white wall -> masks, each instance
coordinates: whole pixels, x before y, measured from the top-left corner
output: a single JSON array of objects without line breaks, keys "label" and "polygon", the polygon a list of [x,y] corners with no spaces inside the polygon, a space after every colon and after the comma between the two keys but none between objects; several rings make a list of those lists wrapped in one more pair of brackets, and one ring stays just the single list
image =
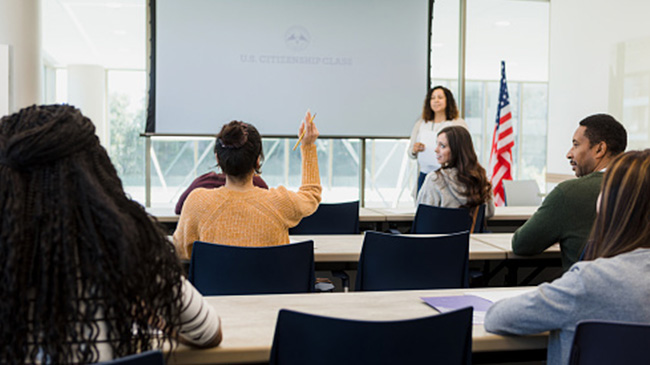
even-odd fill
[{"label": "white wall", "polygon": [[9,114],[9,45],[0,44],[0,117]]},{"label": "white wall", "polygon": [[[602,112],[611,114],[628,127],[621,110],[623,97],[620,52],[616,51],[626,42],[646,40],[650,38],[650,26],[647,19],[650,14],[650,1],[634,0],[557,0],[551,2],[549,96],[549,119],[547,160],[548,172],[572,174],[565,157],[570,146],[571,138],[580,120],[591,114]],[[643,57],[642,55],[628,55],[628,63],[634,58]],[[650,64],[650,59],[645,58],[645,65]]]},{"label": "white wall", "polygon": [[68,65],[68,103],[80,109],[83,115],[89,118],[94,124],[96,128],[96,133],[100,140],[104,145],[108,145],[108,128],[105,117],[106,113],[105,102],[106,75],[105,70],[102,66],[96,65]]},{"label": "white wall", "polygon": [[9,112],[14,112],[21,108],[40,102],[41,98],[42,78],[42,65],[40,33],[40,0],[1,0],[0,5],[0,44],[10,45],[9,56]]}]

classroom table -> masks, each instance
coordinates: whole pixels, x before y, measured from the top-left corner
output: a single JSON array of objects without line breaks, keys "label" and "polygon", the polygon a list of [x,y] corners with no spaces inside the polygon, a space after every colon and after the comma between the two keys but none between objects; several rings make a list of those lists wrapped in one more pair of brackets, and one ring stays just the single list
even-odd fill
[{"label": "classroom table", "polygon": [[[359,220],[362,227],[373,230],[385,231],[393,225],[398,226],[410,227],[415,214],[415,207],[407,208],[360,208],[359,213]],[[495,207],[495,215],[487,220],[488,229],[498,232],[513,232],[534,214],[538,207],[532,206],[518,206],[513,207]],[[145,209],[172,231],[178,222],[179,215],[174,214],[174,207],[150,207]]]},{"label": "classroom table", "polygon": [[[317,263],[357,263],[360,257],[362,247],[364,238],[364,234],[356,234],[352,235],[293,235],[289,237],[291,242],[300,242],[310,240],[314,240],[314,261]],[[486,238],[494,234],[472,234],[470,237],[469,254],[469,260],[503,260],[507,259],[506,251],[502,248],[486,242]],[[439,235],[413,235],[407,234],[406,236],[441,236]],[[172,235],[168,235],[168,240],[173,241]]]},{"label": "classroom table", "polygon": [[[490,234],[478,234],[472,235],[473,239],[503,250],[507,258],[491,270],[496,271],[502,268],[506,268],[507,272],[505,279],[506,285],[528,285],[547,268],[557,268],[561,267],[561,251],[559,243],[555,243],[540,254],[528,256],[522,256],[514,254],[511,244],[513,233],[494,233]],[[525,267],[532,268],[534,270],[521,280],[518,279],[518,273],[520,269]]]},{"label": "classroom table", "polygon": [[[434,315],[438,312],[426,304],[419,298],[424,297],[470,294],[482,291],[511,290],[507,288],[492,289],[467,289],[334,293],[234,296],[206,297],[207,302],[214,307],[221,318],[223,331],[223,341],[219,347],[207,349],[196,349],[181,344],[170,358],[169,364],[209,364],[268,362],[278,311],[283,308],[320,315],[361,320],[401,320]],[[472,350],[474,354],[501,351],[544,350],[547,344],[547,333],[525,336],[503,336],[487,333],[482,324],[477,324],[473,326],[472,341]],[[330,344],[324,344],[324,351],[336,351],[336,338]]]},{"label": "classroom table", "polygon": [[[314,258],[316,263],[323,263],[332,262],[343,263],[358,262],[360,255],[364,237],[364,233],[354,235],[298,235],[290,236],[290,242],[296,242],[310,240],[314,240]],[[503,249],[486,243],[482,240],[476,238],[479,234],[470,235],[469,260],[503,260],[507,258],[506,253]],[[406,236],[441,236],[439,235],[403,235]]]},{"label": "classroom table", "polygon": [[[147,212],[157,218],[159,222],[164,223],[177,223],[180,216],[174,213],[174,207],[149,207],[145,209]],[[361,222],[382,222],[386,220],[386,218],[384,214],[373,209],[367,208],[360,208],[359,217]]]},{"label": "classroom table", "polygon": [[[489,230],[503,232],[514,232],[517,228],[525,223],[537,210],[538,206],[505,206],[501,207],[495,207],[495,214],[487,220],[487,225]],[[407,208],[368,208],[385,217],[386,224],[381,230],[388,228],[401,227],[410,227],[415,215],[416,207],[409,207]]]},{"label": "classroom table", "polygon": [[[560,265],[560,249],[557,243],[541,254],[532,256],[519,256],[514,254],[510,245],[512,233],[484,233],[470,235],[469,256],[469,261],[482,263],[484,285],[488,285],[489,281],[496,276],[501,270],[506,269],[505,285],[527,284],[539,274],[545,267],[556,267]],[[314,252],[315,270],[320,271],[343,270],[356,270],[363,244],[364,234],[357,234],[353,235],[296,235],[290,236],[290,242],[297,242],[309,240],[314,240]],[[520,267],[533,267],[537,269],[521,282],[516,278]],[[189,266],[189,260],[183,260],[185,265]],[[426,236],[426,235],[408,235],[404,236]],[[172,237],[168,236],[171,242]]]},{"label": "classroom table", "polygon": [[[515,221],[520,220],[527,220],[534,214],[538,207],[536,206],[504,206],[502,207],[495,207],[495,213],[493,217],[489,218],[489,220],[502,221],[507,221],[511,220]],[[403,221],[412,221],[415,215],[416,207],[409,207],[407,208],[365,208],[374,211],[378,214],[384,216],[386,221],[398,222]]]}]

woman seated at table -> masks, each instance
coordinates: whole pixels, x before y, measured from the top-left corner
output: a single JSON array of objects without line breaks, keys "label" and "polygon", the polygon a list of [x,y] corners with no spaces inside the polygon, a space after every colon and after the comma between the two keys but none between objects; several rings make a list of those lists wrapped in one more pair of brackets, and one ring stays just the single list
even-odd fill
[{"label": "woman seated at table", "polygon": [[604,174],[601,193],[597,202],[597,216],[586,247],[585,261],[576,263],[560,278],[550,283],[542,284],[529,293],[496,302],[488,311],[485,320],[485,329],[493,333],[522,335],[550,331],[547,360],[549,364],[567,364],[577,323],[583,320],[599,320],[650,323],[650,275],[650,165],[650,148],[643,151],[632,151],[621,155],[612,162]]},{"label": "woman seated at table", "polygon": [[451,126],[442,129],[438,134],[435,150],[437,160],[441,167],[427,175],[417,198],[417,204],[424,204],[441,207],[454,208],[466,208],[473,210],[483,204],[487,204],[486,217],[494,216],[494,204],[492,198],[491,184],[487,178],[485,170],[479,163],[473,145],[471,136],[466,128],[461,126]]},{"label": "woman seated at table", "polygon": [[2,267],[0,274],[0,343],[0,364],[40,363],[44,364],[89,363],[129,355],[168,343],[175,346],[175,339],[205,347],[218,345],[221,339],[220,321],[214,310],[184,277],[179,261],[163,229],[157,226],[141,206],[127,197],[105,150],[100,146],[93,123],[72,106],[52,105],[25,108],[0,120],[0,260]]},{"label": "woman seated at table", "polygon": [[[190,259],[193,243],[197,240],[235,246],[268,246],[289,243],[288,229],[298,224],[302,218],[314,214],[321,199],[321,188],[315,142],[319,134],[313,122],[303,122],[299,132],[306,131],[301,145],[302,159],[302,185],[297,192],[292,192],[281,186],[267,190],[253,186],[253,175],[259,171],[263,156],[261,137],[256,128],[249,124],[237,121],[233,121],[223,126],[216,139],[215,151],[218,164],[226,176],[226,184],[220,188],[208,190],[200,188],[192,191],[185,202],[176,230],[173,236],[180,258]],[[310,120],[311,116],[308,112],[305,120]]]}]

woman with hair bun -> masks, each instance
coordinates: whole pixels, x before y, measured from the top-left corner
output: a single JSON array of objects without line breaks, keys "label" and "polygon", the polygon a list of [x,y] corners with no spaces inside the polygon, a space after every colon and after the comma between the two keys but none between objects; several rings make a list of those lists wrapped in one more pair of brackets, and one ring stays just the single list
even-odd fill
[{"label": "woman with hair bun", "polygon": [[263,157],[261,136],[255,127],[250,124],[234,120],[224,126],[216,137],[215,151],[218,164],[226,176],[226,184],[216,189],[208,189],[198,188],[191,192],[184,204],[178,224],[173,236],[180,258],[190,259],[193,243],[197,240],[235,246],[269,246],[289,243],[288,229],[297,225],[303,217],[309,216],[315,212],[321,199],[321,188],[315,142],[319,134],[315,124],[309,121],[312,115],[308,112],[300,128],[300,133],[305,132],[301,147],[302,159],[302,185],[297,192],[288,191],[285,187],[272,188],[267,190],[254,186],[253,181],[254,174],[259,172]]},{"label": "woman with hair bun", "polygon": [[174,349],[177,340],[202,347],[217,346],[221,340],[220,320],[215,311],[183,276],[182,267],[165,232],[139,204],[128,198],[104,148],[100,145],[92,122],[71,105],[30,106],[0,120],[0,299],[0,364],[42,363],[48,364],[88,363],[108,360],[148,350],[166,343]]}]

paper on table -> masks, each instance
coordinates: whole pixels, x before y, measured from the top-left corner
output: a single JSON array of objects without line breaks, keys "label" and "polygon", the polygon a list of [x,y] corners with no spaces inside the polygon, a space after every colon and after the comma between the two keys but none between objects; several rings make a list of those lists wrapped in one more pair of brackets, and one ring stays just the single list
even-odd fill
[{"label": "paper on table", "polygon": [[473,324],[484,324],[485,313],[492,304],[492,302],[486,299],[473,295],[460,295],[458,296],[424,297],[420,298],[426,303],[442,313],[448,312],[454,310],[467,307],[473,307]]},{"label": "paper on table", "polygon": [[537,288],[525,288],[527,289],[504,290],[487,291],[477,292],[471,294],[478,297],[483,298],[493,303],[499,300],[508,298],[516,296],[535,290]]}]

